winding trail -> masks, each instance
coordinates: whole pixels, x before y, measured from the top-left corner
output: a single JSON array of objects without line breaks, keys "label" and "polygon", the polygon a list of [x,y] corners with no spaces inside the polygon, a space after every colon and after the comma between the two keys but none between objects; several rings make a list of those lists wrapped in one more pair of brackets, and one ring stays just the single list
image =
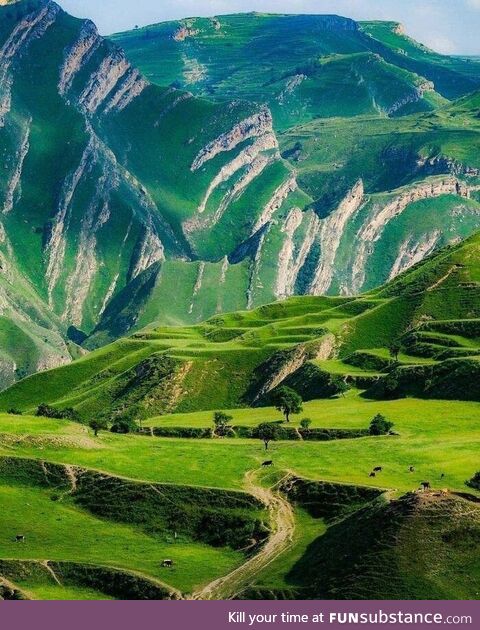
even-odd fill
[{"label": "winding trail", "polygon": [[192,595],[192,599],[199,600],[227,600],[235,598],[245,587],[251,584],[252,578],[274,561],[279,556],[292,546],[295,527],[294,513],[291,504],[278,492],[278,488],[289,475],[282,479],[272,488],[265,488],[256,483],[256,476],[259,470],[253,470],[246,473],[245,478],[245,490],[262,502],[269,510],[271,519],[272,533],[266,543],[259,552],[242,565],[229,574],[212,582],[199,591]]}]

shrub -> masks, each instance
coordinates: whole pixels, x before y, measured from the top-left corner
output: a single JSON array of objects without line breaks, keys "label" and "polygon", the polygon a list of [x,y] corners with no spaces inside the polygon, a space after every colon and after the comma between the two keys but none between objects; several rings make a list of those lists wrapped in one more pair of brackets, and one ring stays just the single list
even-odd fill
[{"label": "shrub", "polygon": [[7,411],[7,413],[10,415],[14,415],[19,416],[23,415],[23,413],[22,411],[15,408],[12,408]]},{"label": "shrub", "polygon": [[467,485],[472,488],[480,491],[480,472],[477,472],[472,478],[472,479],[466,482],[466,486]]},{"label": "shrub", "polygon": [[371,422],[369,431],[371,435],[377,436],[384,435],[388,434],[391,430],[393,428],[394,424],[386,419],[382,414],[377,414]]},{"label": "shrub", "polygon": [[121,434],[125,435],[130,433],[132,429],[132,427],[130,423],[124,420],[119,420],[121,421],[116,422],[112,425],[111,430],[112,433]]},{"label": "shrub", "polygon": [[43,403],[37,407],[36,414],[37,417],[44,417],[56,419],[64,419],[74,421],[80,421],[80,417],[77,411],[73,408],[57,409],[47,404]]}]

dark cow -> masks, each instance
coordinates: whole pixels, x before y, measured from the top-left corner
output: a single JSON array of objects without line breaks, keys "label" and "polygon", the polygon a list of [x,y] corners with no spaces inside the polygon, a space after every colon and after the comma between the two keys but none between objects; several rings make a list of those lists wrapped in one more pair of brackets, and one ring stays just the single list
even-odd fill
[{"label": "dark cow", "polygon": [[411,473],[415,472],[415,468],[414,466],[410,466],[409,471]]},{"label": "dark cow", "polygon": [[170,559],[165,559],[162,564],[162,567],[167,568],[173,568],[174,564],[174,562]]},{"label": "dark cow", "polygon": [[15,540],[16,543],[20,542],[24,543],[26,541],[26,537],[23,535],[16,535]]},{"label": "dark cow", "polygon": [[374,478],[376,477],[376,473],[375,472],[371,472],[369,476],[370,478]]},{"label": "dark cow", "polygon": [[373,469],[373,472],[381,472],[383,471],[383,467],[379,466]]},{"label": "dark cow", "polygon": [[266,461],[262,463],[262,467],[269,467],[273,466],[273,461],[271,460],[267,460],[269,461]]},{"label": "dark cow", "polygon": [[442,473],[441,475],[441,479],[444,479],[445,477],[445,473]]},{"label": "dark cow", "polygon": [[431,488],[431,486],[430,482],[426,481],[423,482],[422,481],[420,485],[421,485],[424,491],[425,491]]}]

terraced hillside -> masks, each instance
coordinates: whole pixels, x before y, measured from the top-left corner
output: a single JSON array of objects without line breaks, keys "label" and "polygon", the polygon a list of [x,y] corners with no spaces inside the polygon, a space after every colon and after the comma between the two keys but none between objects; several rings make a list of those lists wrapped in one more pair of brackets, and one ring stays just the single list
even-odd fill
[{"label": "terraced hillside", "polygon": [[[264,445],[253,439],[183,439],[102,433],[96,438],[79,424],[36,417],[0,415],[0,492],[6,511],[0,548],[0,578],[5,598],[61,599],[262,598],[475,598],[479,575],[478,552],[479,507],[472,490],[463,483],[473,476],[480,441],[478,404],[413,400],[378,403],[348,395],[345,399],[307,403],[304,411],[313,419],[312,427],[366,427],[373,414],[381,411],[394,421],[398,436],[323,441],[278,441],[269,448],[274,472],[261,472],[260,466],[265,457]],[[211,422],[212,412],[203,415],[163,417],[149,424],[184,428]],[[274,409],[233,410],[236,423],[279,418]],[[432,492],[411,494],[425,478],[432,484]],[[384,471],[372,480],[368,472],[381,464]],[[262,544],[269,524],[272,530],[268,542]],[[163,567],[164,559],[173,561],[173,568]],[[381,530],[380,540],[371,535]],[[384,495],[385,488],[397,489]]]},{"label": "terraced hillside", "polygon": [[[223,315],[197,326],[147,329],[62,367],[26,378],[0,395],[0,495],[7,508],[0,548],[0,582],[3,598],[231,599],[236,598],[391,599],[476,599],[480,577],[477,548],[480,523],[479,495],[475,484],[480,439],[479,342],[480,235],[475,235],[457,246],[445,248],[383,287],[357,298],[299,297],[253,310]],[[302,395],[304,409],[287,424],[271,403],[271,392],[286,384]],[[278,437],[266,451],[257,426],[277,422]],[[377,435],[369,429],[372,419],[380,414],[394,425],[388,434]],[[226,437],[214,432],[214,409],[231,416]],[[41,417],[42,410],[52,416],[68,408],[77,421]],[[107,430],[121,421],[130,427],[126,435]],[[273,465],[263,466],[266,455]]]},{"label": "terraced hillside", "polygon": [[[268,402],[269,393],[284,382],[298,390],[305,399],[327,398],[332,394],[331,375],[342,375],[354,386],[367,391],[367,396],[387,399],[413,395],[429,398],[445,398],[480,401],[480,392],[476,386],[479,368],[480,238],[477,234],[459,245],[442,250],[383,287],[356,298],[299,297],[251,311],[218,316],[201,325],[189,327],[147,329],[93,352],[70,365],[27,378],[0,395],[0,409],[16,408],[26,412],[35,410],[41,402],[64,408],[74,407],[86,420],[93,414],[112,418],[132,415],[146,417],[168,413],[207,410],[217,407],[240,407],[247,403],[258,405]],[[400,344],[398,358],[390,352],[391,346]]]}]

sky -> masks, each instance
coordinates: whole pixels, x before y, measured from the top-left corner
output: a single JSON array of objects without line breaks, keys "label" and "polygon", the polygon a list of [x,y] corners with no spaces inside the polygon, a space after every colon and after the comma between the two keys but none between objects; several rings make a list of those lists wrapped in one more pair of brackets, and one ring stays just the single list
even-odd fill
[{"label": "sky", "polygon": [[79,17],[87,17],[95,21],[102,35],[162,21],[194,16],[210,16],[222,14],[253,11],[287,13],[333,13],[357,19],[382,19],[402,22],[411,36],[437,51],[448,54],[480,55],[480,0],[56,0],[68,12]]}]

